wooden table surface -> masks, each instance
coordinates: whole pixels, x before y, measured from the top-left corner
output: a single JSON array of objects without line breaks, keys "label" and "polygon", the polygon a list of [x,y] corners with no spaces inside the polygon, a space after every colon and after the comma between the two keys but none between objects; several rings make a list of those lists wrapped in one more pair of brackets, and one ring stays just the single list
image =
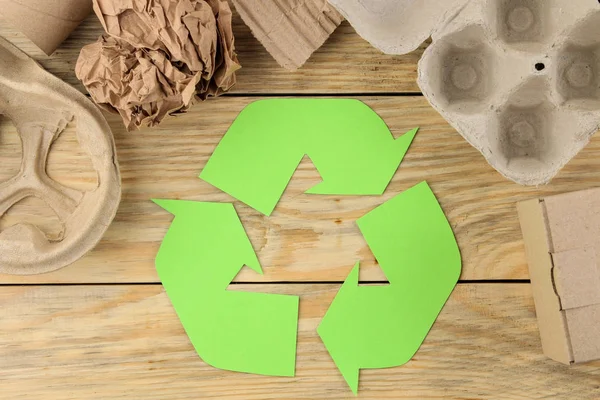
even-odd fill
[{"label": "wooden table surface", "polygon": [[[600,397],[600,363],[567,367],[547,359],[542,355],[515,202],[525,199],[597,186],[600,181],[600,137],[596,137],[546,188],[524,188],[503,179],[428,104],[415,83],[417,63],[423,49],[407,56],[384,56],[371,47],[345,22],[301,70],[290,73],[278,66],[235,15],[236,45],[242,65],[237,86],[230,94],[195,106],[188,114],[169,120],[156,129],[127,133],[118,117],[106,114],[114,133],[122,175],[123,197],[116,219],[97,248],[77,263],[51,274],[26,277],[0,275],[0,399],[185,399],[210,398],[259,399],[307,398],[314,399],[354,398],[315,332],[319,322],[355,262],[362,259],[361,281],[385,281],[355,224],[356,219],[386,200],[421,181],[429,181],[454,229],[464,259],[461,280],[414,360],[402,367],[362,371],[359,397],[367,399],[540,399],[594,399]],[[206,365],[195,353],[157,277],[153,260],[172,218],[149,200],[155,198],[233,201],[197,177],[221,137],[243,106],[263,97],[295,96],[360,98],[382,116],[396,136],[418,125],[422,128],[384,196],[368,197],[309,196],[301,193],[320,180],[312,164],[304,160],[272,217],[267,219],[239,202],[234,202],[266,272],[263,277],[244,269],[232,284],[232,289],[301,295],[297,371],[295,378],[275,378],[221,371]],[[95,40],[102,30],[93,15],[49,58],[4,22],[0,22],[0,33],[38,60],[46,69],[80,88],[73,71],[80,47]],[[93,189],[96,178],[70,127],[54,145],[49,158],[48,174],[62,183],[82,189]],[[0,221],[0,230],[18,221],[36,222],[50,237],[61,231],[59,222],[40,200],[29,198],[16,205]],[[4,118],[0,123],[0,181],[11,177],[19,167],[20,142],[12,124]]]}]

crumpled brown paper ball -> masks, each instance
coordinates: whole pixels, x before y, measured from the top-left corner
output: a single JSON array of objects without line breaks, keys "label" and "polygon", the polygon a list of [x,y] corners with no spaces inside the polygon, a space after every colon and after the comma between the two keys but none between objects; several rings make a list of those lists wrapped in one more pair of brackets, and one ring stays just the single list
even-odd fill
[{"label": "crumpled brown paper ball", "polygon": [[165,116],[186,111],[195,99],[203,100],[210,96],[216,96],[230,89],[236,83],[235,72],[240,68],[234,49],[234,40],[231,21],[231,11],[226,0],[94,0],[94,8],[108,35],[101,36],[96,43],[85,46],[81,51],[75,70],[77,76],[87,88],[94,101],[104,108],[120,114],[128,130],[157,125]]}]

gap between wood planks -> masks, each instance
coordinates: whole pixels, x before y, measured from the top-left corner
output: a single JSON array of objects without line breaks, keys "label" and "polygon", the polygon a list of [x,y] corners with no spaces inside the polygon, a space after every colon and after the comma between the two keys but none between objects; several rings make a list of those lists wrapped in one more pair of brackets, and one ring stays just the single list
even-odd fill
[{"label": "gap between wood planks", "polygon": [[[370,97],[425,97],[421,92],[375,92],[371,93],[359,92],[321,93],[236,93],[231,93],[227,92],[220,95],[219,97],[236,98],[285,98],[290,97],[313,98],[320,98],[325,97],[327,98]],[[85,93],[86,97],[91,98],[89,94]]]},{"label": "gap between wood planks", "polygon": [[[107,282],[105,283],[0,283],[0,288],[5,287],[33,287],[56,286],[150,286],[163,285],[159,282]],[[247,285],[335,285],[341,285],[345,282],[339,281],[270,281],[268,282],[231,282],[230,285],[240,286]],[[516,279],[514,280],[508,279],[490,280],[460,280],[457,285],[476,284],[530,284],[530,280],[526,279]],[[361,281],[359,285],[384,284],[390,283],[385,281]]]},{"label": "gap between wood planks", "polygon": [[221,95],[220,97],[265,97],[269,98],[284,97],[308,97],[306,98],[315,97],[423,97],[422,92],[376,92],[372,93],[364,92],[356,92],[324,93],[245,93],[229,92]]}]

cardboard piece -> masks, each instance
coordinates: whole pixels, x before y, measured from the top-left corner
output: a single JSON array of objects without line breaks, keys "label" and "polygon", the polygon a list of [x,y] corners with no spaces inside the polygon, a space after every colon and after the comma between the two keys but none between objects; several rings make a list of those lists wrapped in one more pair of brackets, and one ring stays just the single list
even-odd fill
[{"label": "cardboard piece", "polygon": [[425,181],[387,201],[359,219],[356,223],[390,283],[386,286],[359,286],[359,263],[355,266],[338,293],[318,328],[319,334],[340,371],[354,393],[358,392],[359,370],[366,368],[385,368],[402,365],[410,360],[418,350],[459,279],[461,271],[461,256],[452,230],[435,196]]},{"label": "cardboard piece", "polygon": [[48,55],[52,54],[56,49],[70,34],[92,11],[92,0],[0,0],[0,15],[16,28],[24,34],[43,51]]},{"label": "cardboard piece", "polygon": [[289,70],[294,70],[301,67],[310,57],[328,38],[344,19],[326,0],[232,0],[236,9],[244,21],[250,28],[253,34],[280,65]]},{"label": "cardboard piece", "polygon": [[524,185],[536,185],[548,183],[587,143],[600,124],[600,63],[596,55],[600,48],[600,10],[596,1],[573,0],[566,6],[564,0],[471,0],[463,10],[433,33],[433,44],[428,47],[419,63],[419,86],[431,104],[465,139],[482,153],[490,164],[507,178]]},{"label": "cardboard piece", "polygon": [[156,268],[162,283],[197,353],[207,364],[220,369],[275,376],[294,376],[295,366],[299,297],[283,295],[234,291],[226,290],[243,266],[247,265],[258,273],[262,273],[259,262],[232,203],[210,203],[169,200],[154,200],[157,204],[175,216],[156,257]]},{"label": "cardboard piece", "polygon": [[469,0],[332,0],[328,0],[351,24],[359,35],[386,54],[406,54],[415,50],[437,30],[442,28],[446,23],[457,15]]},{"label": "cardboard piece", "polygon": [[[51,271],[65,266],[77,260],[96,245],[114,218],[119,203],[121,190],[120,178],[113,138],[110,128],[99,110],[80,92],[42,69],[38,64],[4,39],[0,39],[0,113],[10,119],[16,127],[21,139],[23,156],[20,170],[16,176],[0,184],[0,217],[15,204],[28,196],[35,196],[45,201],[54,211],[64,227],[64,236],[59,240],[49,241],[39,228],[28,224],[16,224],[0,232],[0,273],[21,274],[33,274]],[[77,125],[77,136],[80,146],[87,152],[98,175],[98,188],[89,192],[81,192],[64,186],[52,180],[46,173],[46,160],[51,145],[69,123],[74,120]]]},{"label": "cardboard piece", "polygon": [[351,99],[268,99],[254,102],[242,110],[217,147],[200,175],[202,179],[266,215],[270,215],[279,201],[293,174],[304,156],[308,155],[324,180],[306,192],[313,194],[352,195],[381,195],[391,180],[408,149],[418,129],[414,129],[398,139],[394,138],[385,123],[375,112],[362,102]]},{"label": "cardboard piece", "polygon": [[557,361],[568,364],[600,359],[600,188],[526,201],[518,204],[519,217],[523,233],[543,349],[547,356]]},{"label": "cardboard piece", "polygon": [[227,0],[187,0],[175,1],[141,0],[94,0],[94,9],[108,35],[99,38],[97,42],[83,47],[75,68],[76,75],[83,83],[96,103],[106,110],[120,113],[128,130],[134,130],[144,126],[156,126],[167,116],[184,112],[197,100],[204,100],[210,96],[217,96],[230,89],[236,82],[235,72],[240,68],[235,52],[230,9]]}]

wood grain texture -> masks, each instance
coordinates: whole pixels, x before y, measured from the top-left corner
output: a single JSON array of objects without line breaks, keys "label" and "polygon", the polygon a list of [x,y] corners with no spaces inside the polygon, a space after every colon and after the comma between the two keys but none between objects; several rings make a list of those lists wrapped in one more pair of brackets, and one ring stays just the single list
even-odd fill
[{"label": "wood grain texture", "polygon": [[[236,373],[214,369],[199,359],[184,332],[161,286],[122,286],[20,287],[0,287],[0,385],[3,399],[181,399],[185,398],[272,399],[302,398],[329,399],[355,398],[346,386],[315,330],[337,290],[337,285],[281,285],[236,285],[234,289],[301,295],[297,367],[297,376],[293,378],[278,378]],[[362,371],[359,397],[366,399],[595,399],[599,397],[600,363],[569,367],[551,361],[542,356],[529,284],[465,284],[457,287],[422,347],[411,362],[402,367]]]},{"label": "wood grain texture", "polygon": [[[360,97],[382,117],[396,136],[418,125],[422,128],[384,196],[359,197],[311,196],[302,193],[320,181],[319,175],[307,159],[302,163],[272,217],[267,218],[236,201],[236,206],[265,270],[265,275],[261,276],[248,269],[242,271],[237,280],[241,282],[268,281],[343,281],[357,260],[362,260],[361,279],[375,281],[385,280],[354,221],[388,199],[423,180],[429,181],[452,225],[463,256],[462,279],[527,279],[528,275],[523,244],[515,206],[516,202],[538,196],[583,189],[597,185],[600,180],[600,138],[595,137],[587,148],[561,172],[551,185],[537,189],[519,186],[504,179],[487,164],[479,153],[471,147],[420,97],[389,97]],[[152,203],[150,198],[189,199],[203,201],[234,201],[230,197],[197,178],[199,173],[222,136],[241,109],[257,98],[227,97],[195,106],[190,113],[168,121],[156,129],[132,133],[125,132],[117,116],[107,115],[115,135],[123,181],[122,202],[116,219],[97,248],[77,263],[53,273],[31,277],[0,276],[0,283],[121,282],[158,282],[154,266],[154,258],[172,217]],[[81,188],[93,186],[95,175],[87,165],[71,129],[59,140],[50,154],[49,174],[64,184]],[[0,180],[8,179],[18,162],[18,138],[6,120],[0,126],[0,149],[15,156],[4,158]],[[0,228],[19,218],[9,212],[9,222],[0,220]]]},{"label": "wood grain texture", "polygon": [[[234,10],[234,22],[233,26],[236,50],[243,68],[238,72],[238,83],[230,93],[361,93],[420,92],[416,82],[417,71],[416,66],[425,46],[412,54],[401,56],[392,56],[383,54],[364,41],[347,22],[342,23],[329,39],[309,60],[300,70],[291,72],[281,68],[253,35]],[[47,56],[28,39],[5,21],[0,19],[0,34],[34,58],[49,71],[83,91],[86,91],[75,76],[74,69],[81,47],[87,44],[95,42],[104,31],[95,15],[91,15],[72,34],[53,55]]]},{"label": "wood grain texture", "polygon": [[[597,186],[600,179],[600,138],[596,137],[547,188],[524,188],[502,179],[417,93],[417,63],[425,46],[408,56],[384,56],[360,38],[346,22],[341,25],[323,47],[298,72],[288,72],[278,66],[234,12],[235,43],[243,66],[237,85],[229,96],[196,105],[188,114],[168,121],[156,129],[127,134],[117,116],[107,115],[116,140],[123,178],[123,200],[116,219],[97,248],[77,263],[54,273],[32,277],[0,276],[0,399],[178,399],[187,398],[278,399],[289,398],[354,399],[315,332],[340,284],[313,284],[309,281],[342,282],[356,261],[361,260],[361,280],[379,281],[385,280],[354,221],[381,203],[424,179],[429,181],[453,227],[463,256],[462,280],[527,279],[528,275],[515,205],[519,200]],[[328,94],[360,98],[381,115],[396,136],[418,125],[422,128],[384,197],[307,196],[302,192],[321,180],[309,160],[303,161],[273,216],[269,220],[239,202],[235,203],[265,271],[264,277],[243,269],[230,289],[302,295],[296,378],[271,378],[220,371],[205,365],[193,350],[155,274],[154,258],[172,217],[150,202],[151,198],[233,201],[196,177],[240,109],[258,98],[243,95]],[[529,284],[459,284],[419,353],[404,367],[361,372],[361,399],[600,399],[600,362],[566,368],[542,356]],[[46,56],[21,34],[0,20],[0,33],[38,60],[46,69],[83,90],[73,73],[80,47],[94,41],[103,32],[95,16],[90,16],[52,57]],[[97,178],[86,155],[79,149],[72,125],[54,145],[49,157],[48,175],[64,184],[84,190],[94,189]],[[0,219],[0,230],[18,222],[36,223],[50,238],[64,227],[40,200],[27,198]],[[11,122],[0,117],[0,182],[18,171],[21,144]],[[256,282],[308,282],[303,284],[252,284]],[[121,283],[117,285],[96,285],[92,283]]]}]

